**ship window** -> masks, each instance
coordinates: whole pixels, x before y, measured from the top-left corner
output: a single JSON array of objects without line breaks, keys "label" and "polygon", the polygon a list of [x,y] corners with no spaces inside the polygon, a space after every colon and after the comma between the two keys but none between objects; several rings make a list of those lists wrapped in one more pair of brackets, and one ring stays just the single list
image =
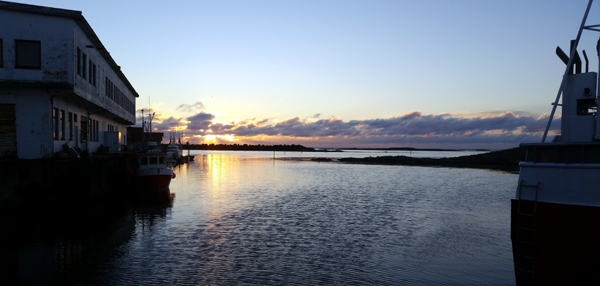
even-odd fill
[{"label": "ship window", "polygon": [[147,157],[140,157],[140,165],[147,165],[148,161],[147,162]]},{"label": "ship window", "polygon": [[166,158],[162,157],[159,157],[159,164],[164,164],[164,159]]},{"label": "ship window", "polygon": [[149,158],[150,160],[150,164],[157,164],[157,157],[151,157]]},{"label": "ship window", "polygon": [[589,98],[587,99],[578,99],[577,102],[577,115],[591,115],[596,114],[597,110],[597,106],[594,98]]}]

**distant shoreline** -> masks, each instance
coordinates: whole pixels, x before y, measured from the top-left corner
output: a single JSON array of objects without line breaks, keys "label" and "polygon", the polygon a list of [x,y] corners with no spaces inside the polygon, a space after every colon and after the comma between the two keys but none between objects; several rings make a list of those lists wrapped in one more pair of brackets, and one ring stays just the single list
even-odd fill
[{"label": "distant shoreline", "polygon": [[384,156],[360,158],[342,158],[337,161],[354,164],[390,165],[420,166],[435,167],[444,167],[467,168],[487,169],[504,171],[509,172],[519,172],[519,162],[525,161],[526,151],[524,148],[516,148],[490,152],[488,153],[450,158],[419,158],[404,156]]},{"label": "distant shoreline", "polygon": [[[423,149],[410,147],[371,148],[358,148],[354,147],[350,148],[322,147],[306,147],[301,145],[295,144],[288,145],[284,144],[278,145],[267,145],[257,144],[255,145],[243,144],[181,144],[182,150],[221,150],[244,151],[290,151],[313,152],[343,152],[343,150],[362,150],[385,151],[435,151],[439,152],[444,151],[450,152],[471,151],[475,151],[488,152],[488,149],[450,149],[428,148]],[[161,144],[166,146],[169,144]]]},{"label": "distant shoreline", "polygon": [[[449,149],[427,148],[423,149],[408,147],[374,148],[313,148],[295,144],[289,145],[254,145],[242,144],[182,144],[182,149],[187,150],[234,151],[264,151],[313,152],[325,153],[336,152],[345,152],[342,150],[401,151],[422,151],[445,152],[477,151],[487,153],[449,158],[425,158],[405,156],[400,155],[394,156],[383,156],[360,158],[349,157],[336,159],[339,162],[352,164],[393,165],[436,167],[472,168],[497,170],[509,172],[519,172],[519,162],[525,161],[526,150],[520,147],[496,151],[492,151],[485,149]],[[333,161],[329,158],[312,158],[311,161],[320,162]]]}]

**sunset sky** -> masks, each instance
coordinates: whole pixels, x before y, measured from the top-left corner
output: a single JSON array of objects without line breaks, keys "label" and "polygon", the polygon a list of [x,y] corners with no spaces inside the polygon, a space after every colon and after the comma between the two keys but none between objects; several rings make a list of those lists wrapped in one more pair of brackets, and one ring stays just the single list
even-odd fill
[{"label": "sunset sky", "polygon": [[[148,110],[148,103],[157,115],[153,125],[169,139],[169,131],[179,130],[192,143],[300,144],[311,147],[364,147],[477,148],[501,149],[515,147],[521,142],[539,141],[564,71],[564,65],[555,54],[556,45],[568,52],[569,41],[575,37],[588,1],[583,0],[543,1],[462,1],[431,0],[419,1],[335,0],[211,1],[192,0],[178,1],[116,1],[30,0],[23,3],[82,11],[84,16],[139,94],[136,107]],[[586,31],[580,49],[587,49],[591,70],[597,70],[598,62],[595,50],[597,34]],[[600,15],[592,12],[588,24],[600,23]]]}]

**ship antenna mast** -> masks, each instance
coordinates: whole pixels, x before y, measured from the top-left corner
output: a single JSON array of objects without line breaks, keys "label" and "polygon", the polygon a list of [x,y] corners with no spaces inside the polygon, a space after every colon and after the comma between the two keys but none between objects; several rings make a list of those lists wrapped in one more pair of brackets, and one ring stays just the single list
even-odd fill
[{"label": "ship antenna mast", "polygon": [[555,100],[553,106],[551,113],[549,117],[547,125],[542,138],[542,143],[544,143],[548,132],[559,101],[565,85],[566,79],[569,73],[575,57],[576,51],[583,29],[586,28],[585,25],[593,0],[589,0],[588,5],[581,24],[574,44],[570,52],[570,56],[567,65]]}]

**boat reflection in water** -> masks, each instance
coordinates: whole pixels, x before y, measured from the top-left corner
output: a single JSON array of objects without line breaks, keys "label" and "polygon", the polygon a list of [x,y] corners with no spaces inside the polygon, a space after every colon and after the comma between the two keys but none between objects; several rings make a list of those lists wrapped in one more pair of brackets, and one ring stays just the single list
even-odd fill
[{"label": "boat reflection in water", "polygon": [[[600,285],[600,230],[597,226],[600,219],[600,196],[598,180],[600,176],[600,119],[596,111],[600,100],[597,96],[598,73],[588,71],[587,54],[583,52],[586,62],[585,69],[582,73],[582,62],[577,51],[577,46],[581,33],[585,29],[598,31],[597,26],[585,26],[592,2],[590,0],[576,40],[572,42],[572,50],[569,57],[558,48],[557,53],[567,66],[542,142],[534,144],[522,144],[527,150],[527,160],[520,164],[520,173],[518,186],[515,198],[511,200],[511,234],[516,281],[518,285]],[[561,135],[556,136],[550,143],[544,143],[551,123],[556,106],[562,106]],[[558,102],[562,93],[562,103]]]}]

